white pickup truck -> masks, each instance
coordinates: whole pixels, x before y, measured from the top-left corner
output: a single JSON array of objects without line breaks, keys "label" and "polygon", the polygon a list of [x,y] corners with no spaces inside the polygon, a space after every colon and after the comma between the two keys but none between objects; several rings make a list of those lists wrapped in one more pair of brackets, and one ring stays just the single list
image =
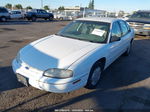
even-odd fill
[{"label": "white pickup truck", "polygon": [[0,7],[0,21],[4,22],[8,20],[9,18],[10,20],[10,15],[7,9],[3,7]]}]

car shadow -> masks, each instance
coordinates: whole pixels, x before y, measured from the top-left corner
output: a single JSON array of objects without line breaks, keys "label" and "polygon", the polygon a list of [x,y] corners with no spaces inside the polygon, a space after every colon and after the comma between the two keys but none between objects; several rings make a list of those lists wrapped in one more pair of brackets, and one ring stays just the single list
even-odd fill
[{"label": "car shadow", "polygon": [[6,22],[0,22],[0,25],[27,25],[35,23],[41,23],[54,22],[61,22],[58,20],[52,20],[54,21],[44,20],[39,19],[35,22],[34,22],[26,20],[10,20]]},{"label": "car shadow", "polygon": [[14,74],[11,66],[7,66],[9,67],[0,67],[0,92],[4,91],[18,88],[23,87],[24,87],[24,85],[18,82],[15,74]]},{"label": "car shadow", "polygon": [[32,23],[30,21],[22,20],[17,20],[19,21],[15,20],[10,20],[6,22],[0,22],[0,25],[28,25]]}]

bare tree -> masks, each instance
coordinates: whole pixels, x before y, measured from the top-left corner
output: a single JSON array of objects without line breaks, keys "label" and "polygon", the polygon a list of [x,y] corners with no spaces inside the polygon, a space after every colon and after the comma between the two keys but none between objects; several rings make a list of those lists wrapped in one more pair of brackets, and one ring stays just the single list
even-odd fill
[{"label": "bare tree", "polygon": [[12,4],[8,3],[4,6],[7,7],[5,8],[12,9]]},{"label": "bare tree", "polygon": [[50,10],[49,6],[47,5],[45,5],[44,8],[46,10]]},{"label": "bare tree", "polygon": [[18,4],[13,7],[16,9],[23,9],[22,5],[20,4]]}]

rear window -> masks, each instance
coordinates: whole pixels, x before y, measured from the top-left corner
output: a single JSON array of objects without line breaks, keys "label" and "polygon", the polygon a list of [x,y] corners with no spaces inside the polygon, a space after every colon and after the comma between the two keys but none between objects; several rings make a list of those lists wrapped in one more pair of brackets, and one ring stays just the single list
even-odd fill
[{"label": "rear window", "polygon": [[7,9],[3,8],[0,8],[0,13],[8,13]]},{"label": "rear window", "polygon": [[15,14],[21,14],[21,12],[17,11],[13,11],[10,13]]}]

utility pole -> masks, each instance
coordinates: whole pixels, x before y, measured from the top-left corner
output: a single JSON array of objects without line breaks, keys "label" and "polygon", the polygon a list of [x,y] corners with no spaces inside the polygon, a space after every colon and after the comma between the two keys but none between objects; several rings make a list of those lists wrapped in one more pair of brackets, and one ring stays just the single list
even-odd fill
[{"label": "utility pole", "polygon": [[41,0],[41,7],[43,10],[43,0]]},{"label": "utility pole", "polygon": [[84,6],[83,14],[83,18],[85,18],[85,8]]}]

